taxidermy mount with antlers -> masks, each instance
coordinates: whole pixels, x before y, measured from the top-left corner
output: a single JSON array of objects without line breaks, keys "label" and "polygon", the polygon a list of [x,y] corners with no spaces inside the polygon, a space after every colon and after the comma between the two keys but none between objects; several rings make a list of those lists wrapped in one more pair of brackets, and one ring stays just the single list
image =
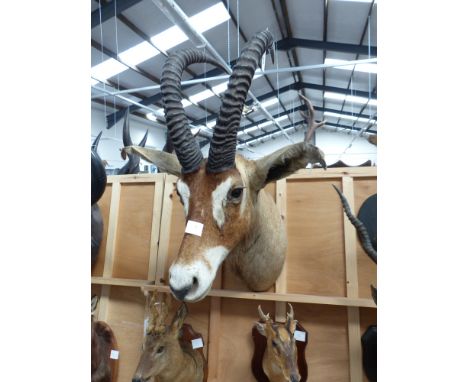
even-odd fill
[{"label": "taxidermy mount with antlers", "polygon": [[242,51],[230,77],[227,89],[222,96],[222,101],[210,146],[208,158],[204,159],[200,149],[192,134],[182,105],[181,78],[183,71],[191,64],[204,62],[220,67],[219,63],[208,56],[203,50],[191,49],[179,51],[169,56],[164,66],[161,81],[161,87],[168,131],[175,149],[176,155],[157,150],[133,146],[124,148],[128,153],[139,154],[162,170],[179,177],[176,187],[185,211],[187,226],[177,257],[169,269],[169,285],[174,296],[180,300],[192,302],[203,299],[209,292],[218,269],[225,259],[252,291],[265,291],[271,287],[280,274],[285,258],[287,239],[284,226],[272,197],[263,190],[266,185],[289,175],[311,163],[319,163],[326,168],[323,152],[318,148],[305,142],[288,145],[256,161],[248,160],[236,154],[237,136],[244,104],[256,69],[263,54],[272,46],[273,38],[268,30],[255,35]]},{"label": "taxidermy mount with antlers", "polygon": [[256,327],[259,333],[265,337],[267,341],[266,349],[263,357],[262,364],[263,370],[270,382],[297,382],[301,381],[301,377],[298,367],[298,360],[296,342],[294,335],[297,322],[294,318],[294,312],[290,303],[285,324],[274,323],[268,314],[264,314],[260,306],[258,306],[258,311],[261,321],[256,323]]},{"label": "taxidermy mount with antlers", "polygon": [[168,314],[168,306],[163,302],[157,302],[156,297],[156,293],[153,293],[150,302],[150,319],[146,332],[143,347],[143,352],[131,382],[146,382],[155,377],[155,382],[202,382],[206,379],[204,375],[204,371],[206,364],[203,354],[193,348],[191,343],[187,342],[182,339],[182,328],[187,312],[187,306],[184,304],[180,305],[172,320],[170,325],[164,324]]}]

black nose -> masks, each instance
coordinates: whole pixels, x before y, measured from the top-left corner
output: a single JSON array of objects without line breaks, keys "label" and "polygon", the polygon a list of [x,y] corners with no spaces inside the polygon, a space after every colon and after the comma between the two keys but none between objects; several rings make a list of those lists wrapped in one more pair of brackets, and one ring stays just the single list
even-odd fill
[{"label": "black nose", "polygon": [[142,382],[141,378],[132,378],[132,382]]},{"label": "black nose", "polygon": [[300,382],[301,378],[299,375],[295,375],[291,376],[291,382]]},{"label": "black nose", "polygon": [[172,292],[177,299],[181,301],[183,301],[186,296],[190,290],[192,286],[191,285],[181,289],[174,289],[170,284],[170,288]]}]

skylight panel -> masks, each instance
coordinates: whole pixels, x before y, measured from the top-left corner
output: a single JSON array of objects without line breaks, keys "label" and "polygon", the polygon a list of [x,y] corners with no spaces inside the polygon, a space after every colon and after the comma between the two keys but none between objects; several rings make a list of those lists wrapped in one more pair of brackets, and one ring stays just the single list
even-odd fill
[{"label": "skylight panel", "polygon": [[[367,63],[363,64],[362,64],[339,66],[335,67],[335,69],[352,70],[354,66],[355,67],[355,71],[369,73],[377,73],[377,64]],[[338,64],[342,64],[346,63],[346,60],[342,60],[336,59],[326,58],[324,64],[332,64],[330,65]]]},{"label": "skylight panel", "polygon": [[330,112],[324,112],[324,116],[328,117],[332,117],[336,118],[352,120],[352,121],[363,122],[374,123],[377,122],[373,119],[370,120],[367,118],[358,117],[349,115],[336,113]]},{"label": "skylight panel", "polygon": [[[231,19],[222,1],[218,3],[208,8],[189,18],[189,20],[197,31],[202,33]],[[119,54],[118,58],[132,66],[134,66],[161,53],[146,41],[136,45]],[[150,38],[151,42],[160,49],[166,51],[189,39],[182,30],[175,25]],[[97,65],[92,68],[92,76],[100,80],[105,80],[129,68],[128,67],[111,58]]]},{"label": "skylight panel", "polygon": [[193,103],[197,103],[209,98],[215,95],[211,90],[207,89],[205,90],[200,92],[193,95],[189,97],[189,100]]},{"label": "skylight panel", "polygon": [[155,56],[160,53],[159,51],[146,41],[143,42],[132,47],[123,52],[118,55],[121,60],[126,63],[132,66],[138,65],[140,63],[150,58]]},{"label": "skylight panel", "polygon": [[346,101],[355,103],[373,105],[371,106],[376,106],[378,102],[374,99],[370,99],[363,97],[347,95],[339,93],[327,92],[325,92],[324,97],[330,99],[343,101],[346,100]]},{"label": "skylight panel", "polygon": [[[220,2],[189,18],[189,21],[196,31],[202,33],[230,19],[230,17],[223,3]],[[182,30],[177,26],[173,26],[162,32],[152,37],[151,41],[159,48],[166,51],[189,39]]]},{"label": "skylight panel", "polygon": [[228,83],[229,82],[226,82],[219,84],[213,87],[212,88],[213,92],[217,95],[219,95],[225,91],[226,89],[227,91]]},{"label": "skylight panel", "polygon": [[190,16],[190,21],[193,26],[198,32],[202,33],[230,19],[229,13],[222,2],[218,2],[218,3],[210,7],[191,17]]},{"label": "skylight panel", "polygon": [[175,25],[156,35],[151,38],[151,42],[152,42],[159,48],[166,51],[171,48],[187,40],[189,38],[185,34],[179,27]]},{"label": "skylight panel", "polygon": [[267,108],[273,105],[274,105],[279,102],[279,99],[275,97],[261,103],[263,107]]},{"label": "skylight panel", "polygon": [[91,77],[103,81],[120,73],[129,68],[125,65],[112,58],[110,58],[91,68]]}]

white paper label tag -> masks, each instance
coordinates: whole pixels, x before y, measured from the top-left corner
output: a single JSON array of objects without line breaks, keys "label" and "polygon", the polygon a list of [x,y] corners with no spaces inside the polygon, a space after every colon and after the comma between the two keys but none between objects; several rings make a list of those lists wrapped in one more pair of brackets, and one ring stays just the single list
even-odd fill
[{"label": "white paper label tag", "polygon": [[110,359],[118,359],[119,357],[119,351],[117,350],[111,350],[110,357]]},{"label": "white paper label tag", "polygon": [[202,338],[196,338],[191,341],[192,343],[192,348],[194,349],[203,348],[203,342]]},{"label": "white paper label tag", "polygon": [[294,337],[297,341],[304,342],[306,341],[306,332],[297,330],[294,333]]},{"label": "white paper label tag", "polygon": [[267,53],[263,54],[262,59],[261,66],[261,70],[263,71],[265,70],[266,54]]},{"label": "white paper label tag", "polygon": [[205,226],[201,223],[190,220],[188,220],[185,231],[187,233],[199,236],[201,237],[202,236],[203,226]]}]

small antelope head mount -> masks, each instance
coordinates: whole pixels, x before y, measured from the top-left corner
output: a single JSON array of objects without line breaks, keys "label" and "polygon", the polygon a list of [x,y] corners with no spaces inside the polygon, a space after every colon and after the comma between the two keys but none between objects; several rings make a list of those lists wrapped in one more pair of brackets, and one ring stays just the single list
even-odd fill
[{"label": "small antelope head mount", "polygon": [[258,310],[261,321],[256,323],[257,331],[267,338],[267,345],[262,364],[265,373],[271,382],[299,382],[301,379],[297,364],[297,349],[294,334],[297,322],[294,318],[294,312],[290,303],[285,324],[274,323],[268,314],[264,314],[260,306],[258,306]]},{"label": "small antelope head mount", "polygon": [[184,303],[179,307],[170,325],[166,325],[165,322],[168,315],[168,306],[163,302],[157,302],[155,292],[150,299],[150,313],[149,322],[146,330],[141,357],[139,363],[132,379],[132,382],[145,382],[156,376],[160,376],[166,380],[170,380],[170,376],[177,372],[178,369],[184,367],[184,362],[183,353],[179,342],[180,330],[187,314],[187,308]]},{"label": "small antelope head mount", "polygon": [[[179,177],[176,186],[178,194],[183,205],[187,223],[198,222],[199,234],[185,233],[176,259],[169,269],[169,284],[173,294],[179,300],[192,302],[200,300],[208,294],[218,269],[229,253],[241,244],[255,224],[269,224],[268,215],[277,211],[267,211],[256,213],[258,194],[267,183],[286,177],[309,163],[319,162],[326,168],[323,151],[314,146],[303,142],[287,146],[256,161],[250,161],[236,154],[237,136],[244,105],[253,76],[263,54],[271,48],[274,38],[268,30],[255,35],[243,50],[230,77],[227,90],[222,96],[222,102],[210,146],[208,158],[204,159],[199,146],[192,134],[182,105],[181,76],[186,67],[194,63],[207,63],[220,67],[219,63],[206,55],[203,50],[190,49],[177,52],[169,56],[164,66],[161,83],[167,126],[176,155],[162,151],[134,146],[124,148],[126,152],[139,154],[162,170]],[[262,216],[262,223],[253,220],[256,216]]]}]

